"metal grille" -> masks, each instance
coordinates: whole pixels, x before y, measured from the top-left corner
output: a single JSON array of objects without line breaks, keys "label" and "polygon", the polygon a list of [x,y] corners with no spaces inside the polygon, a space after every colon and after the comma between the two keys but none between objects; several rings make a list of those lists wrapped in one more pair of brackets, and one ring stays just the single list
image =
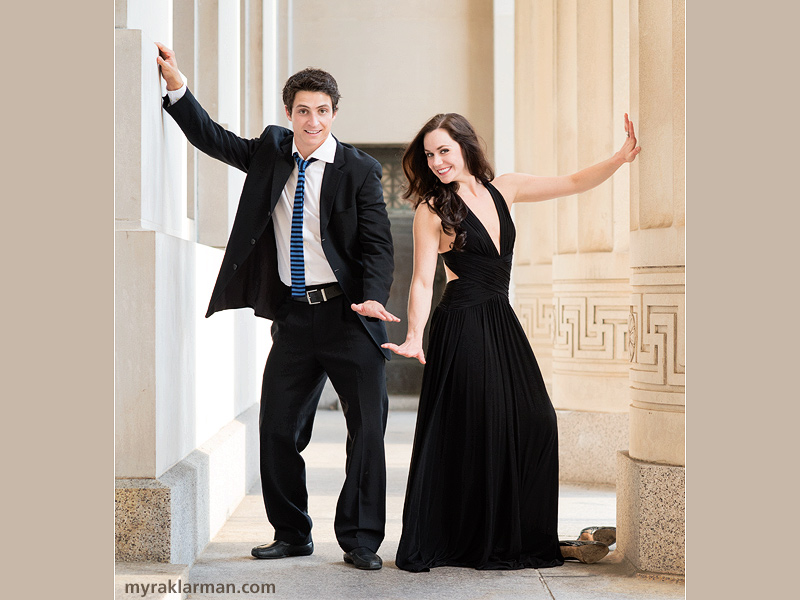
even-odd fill
[{"label": "metal grille", "polygon": [[384,197],[388,210],[392,212],[412,212],[412,205],[401,197],[406,183],[402,168],[401,161],[405,146],[395,145],[376,146],[364,145],[358,148],[373,157],[381,164],[383,172],[382,182]]}]

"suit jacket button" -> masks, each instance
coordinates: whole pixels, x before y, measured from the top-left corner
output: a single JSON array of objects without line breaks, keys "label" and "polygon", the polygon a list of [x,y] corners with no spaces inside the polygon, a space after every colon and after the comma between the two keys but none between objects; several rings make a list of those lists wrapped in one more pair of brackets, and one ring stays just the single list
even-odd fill
[{"label": "suit jacket button", "polygon": [[255,245],[256,241],[254,238],[250,240],[251,245]]},{"label": "suit jacket button", "polygon": [[239,267],[238,266],[237,264],[233,264],[232,266],[233,270],[235,270]]}]

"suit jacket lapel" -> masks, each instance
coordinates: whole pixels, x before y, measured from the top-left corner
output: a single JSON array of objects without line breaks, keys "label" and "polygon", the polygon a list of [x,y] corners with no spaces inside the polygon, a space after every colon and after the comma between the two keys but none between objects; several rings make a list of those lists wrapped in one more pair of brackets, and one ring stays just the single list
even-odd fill
[{"label": "suit jacket lapel", "polygon": [[336,194],[342,174],[342,170],[345,164],[343,146],[337,141],[337,147],[334,162],[330,164],[327,164],[324,172],[320,195],[320,234],[326,231]]},{"label": "suit jacket lapel", "polygon": [[276,205],[279,200],[283,190],[296,164],[291,154],[293,136],[288,136],[280,143],[280,151],[274,165],[270,201],[271,211],[274,211]]}]

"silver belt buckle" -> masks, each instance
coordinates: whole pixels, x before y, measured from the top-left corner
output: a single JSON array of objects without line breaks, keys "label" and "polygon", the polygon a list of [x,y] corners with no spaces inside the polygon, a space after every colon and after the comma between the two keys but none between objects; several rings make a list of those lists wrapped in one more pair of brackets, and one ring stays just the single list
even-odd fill
[{"label": "silver belt buckle", "polygon": [[[327,297],[324,288],[318,290],[308,291],[305,292],[307,300],[310,305],[315,305],[327,301]],[[316,292],[320,294],[322,298],[321,300],[314,302],[311,298],[311,294]]]}]

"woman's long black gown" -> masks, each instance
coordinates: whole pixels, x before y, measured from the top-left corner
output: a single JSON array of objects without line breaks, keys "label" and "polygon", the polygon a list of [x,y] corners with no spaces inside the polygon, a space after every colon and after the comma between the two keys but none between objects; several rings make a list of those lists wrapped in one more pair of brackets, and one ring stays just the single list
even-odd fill
[{"label": "woman's long black gown", "polygon": [[500,253],[479,219],[470,211],[462,223],[467,235],[464,250],[443,253],[445,263],[459,278],[448,282],[440,302],[433,312],[403,515],[403,529],[395,564],[407,571],[425,571],[438,566],[454,566],[484,569],[508,569],[553,567],[563,564],[557,538],[558,456],[556,416],[533,352],[507,297],[516,231],[507,205],[497,188],[487,185],[500,218]]}]

